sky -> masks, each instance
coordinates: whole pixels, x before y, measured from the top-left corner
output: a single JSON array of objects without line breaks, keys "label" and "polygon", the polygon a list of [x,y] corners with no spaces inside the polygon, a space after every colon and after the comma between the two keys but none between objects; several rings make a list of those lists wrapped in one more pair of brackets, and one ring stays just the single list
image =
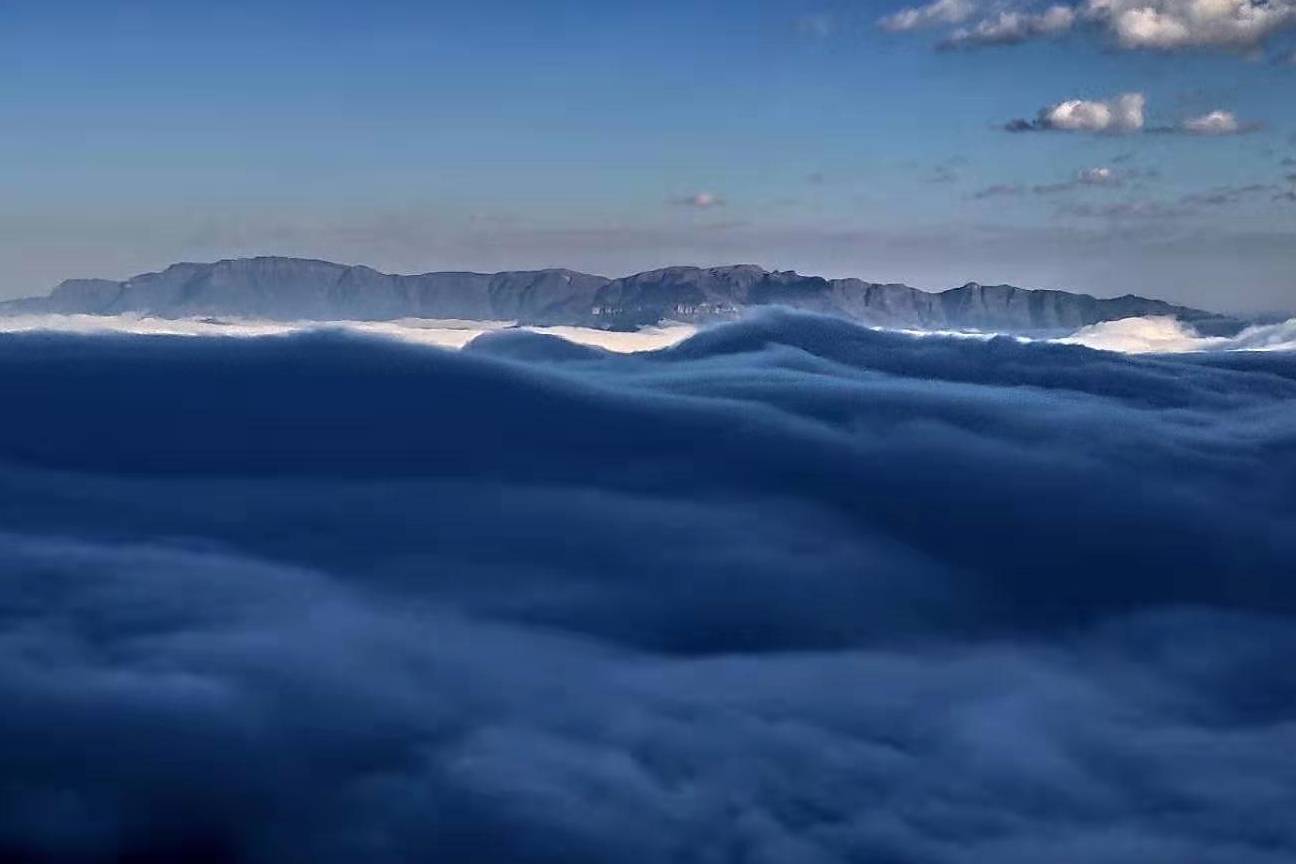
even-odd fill
[{"label": "sky", "polygon": [[392,272],[566,267],[613,276],[670,264],[747,264],[942,289],[975,280],[1112,295],[1138,293],[1230,312],[1296,311],[1296,0],[941,0],[931,5],[856,0],[735,2],[404,2],[8,2],[0,12],[0,298],[41,294],[69,276],[125,277],[180,261],[279,253],[366,264]]}]

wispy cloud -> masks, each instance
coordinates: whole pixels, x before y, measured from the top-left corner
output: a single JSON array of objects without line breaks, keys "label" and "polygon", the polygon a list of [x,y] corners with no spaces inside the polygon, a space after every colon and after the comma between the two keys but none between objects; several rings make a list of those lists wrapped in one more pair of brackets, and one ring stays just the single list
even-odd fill
[{"label": "wispy cloud", "polygon": [[1006,10],[984,19],[972,26],[957,29],[938,45],[943,48],[960,48],[977,46],[1014,44],[1037,38],[1058,36],[1070,31],[1077,15],[1072,7],[1057,4],[1041,12]]},{"label": "wispy cloud", "polygon": [[1122,170],[1107,166],[1096,166],[1076,171],[1070,178],[1057,182],[1031,185],[1024,183],[1000,183],[985,187],[967,196],[971,200],[984,200],[996,198],[1021,197],[1028,193],[1039,196],[1050,196],[1090,189],[1114,191],[1124,189],[1130,180],[1153,176],[1155,172],[1131,169]]},{"label": "wispy cloud", "polygon": [[970,197],[973,200],[984,200],[993,198],[1016,197],[1025,194],[1027,188],[1020,184],[995,184],[974,192]]},{"label": "wispy cloud", "polygon": [[1066,192],[1084,188],[1098,188],[1115,189],[1123,187],[1127,178],[1133,176],[1133,172],[1125,172],[1106,166],[1100,166],[1080,170],[1069,180],[1057,183],[1037,185],[1031,190],[1038,194],[1052,194]]},{"label": "wispy cloud", "polygon": [[[1146,199],[1100,204],[1077,202],[1065,204],[1058,208],[1059,215],[1118,220],[1152,220],[1167,221],[1201,214],[1212,209],[1236,206],[1259,201],[1269,196],[1274,200],[1296,200],[1282,185],[1274,183],[1254,183],[1241,185],[1219,186],[1183,195],[1171,202]],[[1296,181],[1294,181],[1292,192],[1296,192]]]},{"label": "wispy cloud", "polygon": [[1248,185],[1216,187],[1203,192],[1189,194],[1180,199],[1181,203],[1188,206],[1201,207],[1216,207],[1237,204],[1275,190],[1273,184],[1250,184]]},{"label": "wispy cloud", "polygon": [[924,177],[925,182],[935,184],[947,184],[957,182],[960,178],[960,170],[967,165],[968,160],[962,156],[955,156],[940,162],[933,166]]},{"label": "wispy cloud", "polygon": [[937,0],[926,5],[906,8],[881,18],[878,23],[884,29],[895,32],[903,32],[923,29],[935,26],[957,24],[967,20],[977,12],[977,5],[971,0]]},{"label": "wispy cloud", "polygon": [[1078,202],[1065,204],[1058,208],[1059,215],[1120,221],[1128,220],[1160,222],[1183,216],[1185,212],[1183,207],[1150,200],[1139,200],[1100,204]]},{"label": "wispy cloud", "polygon": [[678,206],[705,210],[725,206],[726,202],[720,195],[710,192],[699,192],[670,199],[669,203]]},{"label": "wispy cloud", "polygon": [[1187,119],[1182,124],[1183,131],[1190,134],[1215,136],[1240,134],[1259,128],[1254,124],[1242,124],[1233,112],[1222,110],[1215,110],[1205,114]]},{"label": "wispy cloud", "polygon": [[818,39],[824,39],[832,35],[836,29],[837,21],[833,14],[825,12],[818,12],[804,15],[796,19],[795,28],[798,33]]},{"label": "wispy cloud", "polygon": [[1279,188],[1273,196],[1273,200],[1284,202],[1296,202],[1296,173],[1290,173],[1285,176],[1286,188]]}]

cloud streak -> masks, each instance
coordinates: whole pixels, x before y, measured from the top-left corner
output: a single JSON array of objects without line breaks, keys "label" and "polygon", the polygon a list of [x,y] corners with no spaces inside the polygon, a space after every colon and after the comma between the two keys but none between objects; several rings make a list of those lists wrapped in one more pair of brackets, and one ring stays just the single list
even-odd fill
[{"label": "cloud streak", "polygon": [[703,210],[725,206],[726,201],[720,196],[710,192],[700,192],[672,199],[670,203],[679,206]]},{"label": "cloud streak", "polygon": [[56,332],[92,335],[123,334],[154,336],[245,338],[328,332],[338,332],[389,339],[424,346],[459,349],[486,334],[517,330],[565,340],[576,344],[622,353],[663,348],[685,339],[697,330],[693,325],[675,324],[639,328],[631,333],[572,326],[517,326],[515,322],[425,319],[401,319],[390,321],[283,321],[258,319],[163,318],[130,314],[109,315],[41,314],[0,316],[0,333]]}]

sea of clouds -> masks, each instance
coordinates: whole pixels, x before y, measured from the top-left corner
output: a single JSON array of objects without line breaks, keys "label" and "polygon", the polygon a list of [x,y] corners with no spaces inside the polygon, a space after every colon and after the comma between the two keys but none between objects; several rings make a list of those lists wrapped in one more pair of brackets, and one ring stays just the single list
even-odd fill
[{"label": "sea of clouds", "polygon": [[891,334],[814,316],[774,311],[699,332],[661,351],[618,354],[546,333],[495,328],[451,352],[338,329],[253,339],[34,331],[0,335],[0,861],[385,862],[871,862],[1280,864],[1296,849],[1296,353],[1218,350],[1144,358],[1051,343]]},{"label": "sea of clouds", "polygon": [[697,332],[695,327],[680,323],[644,327],[631,331],[613,331],[565,325],[517,327],[516,322],[445,319],[400,319],[385,321],[281,321],[261,319],[165,318],[125,313],[116,315],[47,314],[0,316],[0,333],[52,332],[90,334],[115,333],[141,335],[255,337],[333,331],[393,339],[419,345],[458,349],[484,334],[506,329],[515,329],[558,337],[578,345],[587,345],[621,353],[656,350],[679,342]]},{"label": "sea of clouds", "polygon": [[1279,322],[1250,325],[1233,336],[1202,336],[1189,324],[1168,316],[1123,319],[1082,327],[1070,336],[1054,339],[1058,343],[1082,345],[1096,349],[1138,354],[1238,351],[1296,351],[1296,318]]},{"label": "sea of clouds", "polygon": [[[51,314],[0,316],[0,333],[51,332],[90,334],[113,333],[147,335],[253,337],[335,331],[393,339],[413,344],[460,349],[482,335],[503,330],[517,330],[558,337],[573,343],[619,353],[631,353],[657,350],[675,345],[699,332],[695,325],[671,322],[624,332],[574,326],[518,326],[516,322],[443,319],[401,319],[385,321],[286,321],[227,318],[162,318],[128,313],[119,315]],[[1230,337],[1200,335],[1190,324],[1169,316],[1124,318],[1083,327],[1070,334],[1036,339],[1123,353],[1188,353],[1192,352],[1296,350],[1296,319],[1253,325]],[[907,334],[989,339],[1001,334],[983,332],[900,330]],[[1032,341],[1031,337],[1013,336],[1020,341]]]}]

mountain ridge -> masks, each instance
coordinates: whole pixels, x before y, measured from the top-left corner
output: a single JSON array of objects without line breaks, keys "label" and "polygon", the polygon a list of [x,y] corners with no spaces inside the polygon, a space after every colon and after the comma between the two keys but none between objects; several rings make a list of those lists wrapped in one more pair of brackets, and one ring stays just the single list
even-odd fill
[{"label": "mountain ridge", "polygon": [[386,274],[365,265],[347,265],[316,259],[263,256],[203,263],[181,262],[124,280],[68,279],[45,296],[0,302],[0,315],[56,313],[102,315],[133,313],[168,318],[221,316],[281,320],[386,320],[404,318],[508,320],[537,325],[573,325],[625,329],[672,320],[696,322],[734,317],[753,306],[778,305],[839,316],[870,325],[909,328],[1031,332],[1068,330],[1121,318],[1166,314],[1190,322],[1205,332],[1224,332],[1241,326],[1234,318],[1130,294],[1110,299],[1053,289],[1031,289],[973,282],[933,293],[898,283],[875,283],[853,278],[831,279],[743,264],[712,267],[673,266],[612,278],[561,268],[497,272],[441,271],[410,275]]}]

